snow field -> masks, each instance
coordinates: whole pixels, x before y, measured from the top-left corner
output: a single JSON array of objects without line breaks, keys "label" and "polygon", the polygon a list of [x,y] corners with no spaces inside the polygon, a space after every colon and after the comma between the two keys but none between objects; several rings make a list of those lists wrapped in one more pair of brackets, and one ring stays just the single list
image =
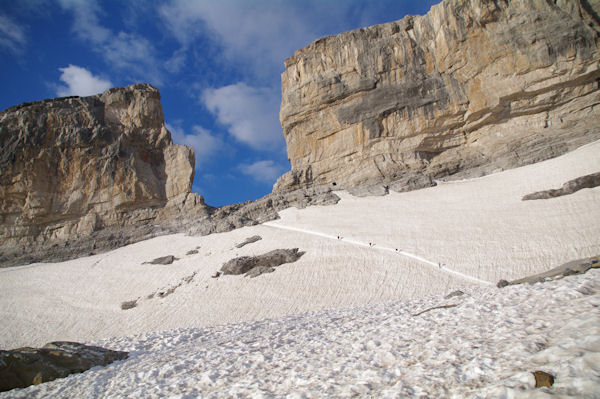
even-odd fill
[{"label": "snow field", "polygon": [[588,174],[600,171],[600,142],[594,142],[557,158],[475,179],[445,183],[441,181],[436,187],[404,193],[394,193],[381,197],[356,198],[344,192],[337,193],[343,198],[335,207],[311,207],[301,210],[290,208],[280,212],[281,219],[269,224],[321,233],[328,235],[389,248],[397,248],[433,262],[445,264],[448,268],[475,278],[495,283],[501,279],[510,280],[541,272],[574,259],[593,256],[600,254],[600,188],[585,189],[570,195],[547,200],[521,201],[523,196],[532,192],[561,187],[566,181]]},{"label": "snow field", "polygon": [[[284,231],[266,226],[255,226],[226,233],[200,237],[177,235],[159,237],[98,255],[55,264],[39,264],[33,267],[0,270],[0,318],[5,322],[0,324],[0,348],[41,345],[54,340],[84,341],[182,327],[196,327],[273,317],[320,309],[337,308],[418,296],[428,293],[443,294],[473,283],[465,279],[439,272],[431,267],[397,255],[290,231]],[[278,248],[298,247],[307,253],[296,262],[279,266],[275,272],[254,278],[239,276],[225,276],[215,279],[210,277],[226,260],[243,255],[257,255]],[[151,265],[142,263],[169,254],[182,258],[170,265]],[[255,234],[261,235],[264,239],[239,249],[234,245]],[[138,307],[121,311],[120,303],[137,299]],[[180,284],[173,293],[162,298],[152,294],[165,291]],[[184,255],[198,246],[199,254]],[[182,282],[192,275],[191,283]]]},{"label": "snow field", "polygon": [[[61,380],[0,395],[4,397],[366,397],[598,397],[600,369],[600,272],[594,269],[587,274],[541,284],[512,286],[500,290],[488,284],[542,272],[565,262],[600,254],[600,187],[549,200],[521,201],[523,194],[559,187],[568,180],[600,170],[600,141],[548,161],[468,181],[442,183],[433,188],[382,197],[355,198],[342,191],[339,205],[283,210],[279,221],[203,237],[189,237],[181,234],[159,237],[98,255],[62,262],[0,269],[0,349],[41,345],[54,340],[90,341],[110,348],[132,351],[130,359]],[[296,247],[307,253],[296,262],[278,267],[275,272],[251,279],[240,276],[210,277],[225,262],[237,256],[262,254],[274,249]],[[530,372],[539,368],[558,376],[554,387],[534,390]],[[169,254],[181,259],[170,265],[150,265],[142,263]],[[263,239],[238,250],[234,245],[255,234]],[[467,294],[445,300],[443,296],[459,288]],[[122,311],[121,302],[137,300],[137,307]],[[457,305],[446,309],[437,309],[415,316],[427,308],[441,305]]]},{"label": "snow field", "polygon": [[[600,390],[600,270],[593,270],[585,274],[533,285],[510,286],[506,288],[469,287],[464,295],[447,299],[436,296],[336,310],[328,310],[272,319],[219,326],[145,333],[140,335],[92,342],[113,349],[131,351],[129,359],[60,380],[6,393],[0,397],[29,398],[47,397],[216,398],[246,397],[263,398],[379,397],[384,398],[416,397],[481,398],[497,397],[532,398],[568,397],[595,398]],[[553,387],[535,389],[533,370],[543,370],[557,377]],[[442,304],[456,304],[454,308],[436,309],[414,317],[417,312]]]}]

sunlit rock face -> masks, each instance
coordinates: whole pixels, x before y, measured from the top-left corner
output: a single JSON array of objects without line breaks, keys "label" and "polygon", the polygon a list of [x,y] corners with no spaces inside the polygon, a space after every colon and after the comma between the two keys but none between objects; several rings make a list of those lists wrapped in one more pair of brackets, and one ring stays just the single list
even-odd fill
[{"label": "sunlit rock face", "polygon": [[159,91],[146,83],[126,87],[111,89],[96,96],[63,98],[23,104],[0,113],[0,257],[5,261],[20,252],[34,254],[37,247],[68,246],[97,231],[112,227],[120,228],[160,222],[162,215],[173,214],[172,209],[184,208],[186,201],[194,206],[203,206],[203,200],[190,193],[194,172],[194,153],[191,147],[173,145],[170,134],[164,125]]},{"label": "sunlit rock face", "polygon": [[274,191],[286,191],[301,187],[334,183],[340,188],[376,183],[423,181],[426,186],[434,178],[475,176],[551,158],[600,137],[600,81],[598,40],[600,29],[600,0],[519,0],[447,0],[435,6],[424,16],[408,16],[401,20],[319,39],[286,60],[282,81],[282,100],[280,116],[292,169],[277,181]]}]

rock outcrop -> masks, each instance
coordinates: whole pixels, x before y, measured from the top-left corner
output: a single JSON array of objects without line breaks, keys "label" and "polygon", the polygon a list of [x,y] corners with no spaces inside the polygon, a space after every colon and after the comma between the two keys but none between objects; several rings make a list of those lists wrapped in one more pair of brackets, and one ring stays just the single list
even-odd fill
[{"label": "rock outcrop", "polygon": [[[272,272],[274,268],[283,264],[297,261],[305,252],[301,251],[297,248],[291,249],[277,249],[258,256],[245,256],[234,258],[223,264],[220,271],[225,275],[237,275],[247,273],[248,276],[255,277],[264,273]],[[254,269],[258,269],[251,273]]]},{"label": "rock outcrop", "polygon": [[534,275],[511,281],[501,280],[497,284],[497,288],[503,288],[510,285],[515,285],[527,283],[532,284],[543,282],[548,280],[566,277],[572,275],[585,273],[591,269],[600,268],[600,255],[592,257],[576,260],[568,262],[542,273]]},{"label": "rock outcrop", "polygon": [[43,261],[58,261],[108,250],[163,234],[179,232],[201,235],[227,231],[277,218],[279,210],[292,206],[335,204],[340,199],[326,187],[302,189],[291,192],[270,194],[256,201],[216,208],[205,205],[203,197],[190,192],[194,174],[194,154],[192,148],[173,144],[170,133],[165,129],[159,91],[146,83],[111,89],[99,95],[51,99],[12,107],[0,113],[0,259],[0,267]]},{"label": "rock outcrop", "polygon": [[525,195],[522,199],[523,201],[527,200],[548,199],[568,195],[586,188],[592,188],[600,186],[600,172],[583,176],[582,176],[564,183],[561,188],[540,191]]},{"label": "rock outcrop", "polygon": [[286,59],[282,82],[282,101],[280,115],[292,170],[280,178],[273,189],[278,192],[325,184],[339,188],[395,182],[390,188],[399,191],[433,185],[433,179],[475,176],[548,159],[600,138],[600,77],[599,64],[600,0],[551,1],[531,0],[447,0],[434,6],[426,16],[408,16],[401,20],[320,39]]},{"label": "rock outcrop", "polygon": [[80,343],[59,341],[49,343],[41,348],[22,348],[5,351],[0,349],[0,392],[39,384],[66,377],[71,374],[84,372],[95,366],[105,366],[115,361],[128,358],[128,352],[116,351],[94,346],[88,346]]},{"label": "rock outcrop", "polygon": [[34,260],[50,260],[67,256],[70,251],[77,255],[86,250],[90,251],[118,245],[155,235],[162,230],[154,225],[166,224],[186,210],[201,216],[209,212],[201,197],[190,193],[194,172],[194,153],[191,147],[173,145],[170,134],[164,125],[159,91],[146,83],[126,87],[111,89],[96,96],[61,98],[23,104],[0,113],[0,259],[0,263],[6,265]]}]

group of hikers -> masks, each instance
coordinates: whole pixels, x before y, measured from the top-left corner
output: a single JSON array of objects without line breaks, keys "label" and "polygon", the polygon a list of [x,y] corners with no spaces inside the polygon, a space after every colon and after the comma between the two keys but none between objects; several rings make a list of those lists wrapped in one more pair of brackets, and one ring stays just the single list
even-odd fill
[{"label": "group of hikers", "polygon": [[[445,267],[445,264],[442,263],[438,263],[438,267],[441,269]],[[370,248],[373,248],[375,245],[375,243],[369,242],[368,244]],[[343,238],[342,236],[338,235],[337,238],[338,240],[342,240]],[[399,252],[399,249],[397,248],[395,248],[395,252]]]}]

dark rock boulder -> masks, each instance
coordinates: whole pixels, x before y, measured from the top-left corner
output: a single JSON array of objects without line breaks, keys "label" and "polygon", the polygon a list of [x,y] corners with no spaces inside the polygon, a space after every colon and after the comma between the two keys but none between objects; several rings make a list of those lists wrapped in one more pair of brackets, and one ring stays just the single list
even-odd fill
[{"label": "dark rock boulder", "polygon": [[451,297],[456,297],[464,295],[464,292],[460,290],[455,290],[457,291],[454,291],[444,297],[446,299],[453,298]]},{"label": "dark rock boulder", "polygon": [[49,342],[44,347],[37,349],[28,347],[5,351],[0,351],[0,391],[6,391],[38,384],[65,377],[74,373],[80,373],[96,366],[105,366],[117,360],[127,359],[128,352],[116,351],[94,346],[89,346],[74,342]]},{"label": "dark rock boulder", "polygon": [[297,247],[292,249],[280,249],[274,250],[259,256],[244,256],[232,259],[225,263],[221,268],[222,273],[226,275],[237,275],[246,273],[256,267],[273,268],[282,264],[296,262],[305,252],[300,251]]},{"label": "dark rock boulder", "polygon": [[245,275],[245,277],[248,277],[253,278],[265,273],[271,273],[275,271],[275,268],[266,266],[257,266],[248,271]]},{"label": "dark rock boulder", "polygon": [[243,242],[242,242],[236,245],[236,248],[241,248],[245,246],[246,245],[262,240],[262,237],[258,235],[257,235],[246,238]]},{"label": "dark rock boulder", "polygon": [[522,199],[523,201],[527,200],[548,199],[571,194],[585,188],[592,188],[600,186],[600,172],[583,176],[582,176],[564,183],[562,187],[558,189],[552,189],[536,192],[526,195]]},{"label": "dark rock boulder", "polygon": [[166,256],[160,257],[148,262],[144,262],[144,264],[148,264],[165,265],[172,264],[175,260],[179,259],[172,255],[168,255]]},{"label": "dark rock boulder", "polygon": [[511,281],[501,280],[496,284],[499,289],[510,285],[514,285],[526,283],[533,284],[546,281],[548,279],[562,278],[570,275],[586,273],[589,270],[595,268],[600,268],[600,256],[593,257],[581,259],[568,262],[542,273],[534,275]]},{"label": "dark rock boulder", "polygon": [[137,306],[137,300],[132,300],[130,301],[126,301],[121,303],[121,308],[122,310],[126,310],[134,308]]}]

